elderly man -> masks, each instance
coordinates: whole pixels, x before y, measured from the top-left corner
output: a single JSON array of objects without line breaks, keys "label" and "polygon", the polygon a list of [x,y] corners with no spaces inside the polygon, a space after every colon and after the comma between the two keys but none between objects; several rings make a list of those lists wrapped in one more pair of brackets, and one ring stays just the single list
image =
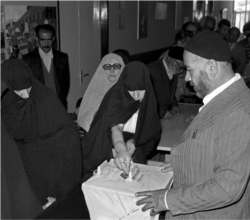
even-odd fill
[{"label": "elderly man", "polygon": [[179,110],[177,100],[175,96],[175,91],[176,93],[178,79],[177,75],[183,72],[183,47],[171,47],[168,52],[168,56],[163,58],[164,59],[157,60],[147,65],[149,70],[152,83],[155,93],[157,100],[158,109],[158,113],[160,118],[167,118],[165,119],[171,118],[174,114],[178,114]]},{"label": "elderly man", "polygon": [[245,47],[238,43],[237,41],[240,36],[240,30],[236,27],[232,27],[229,31],[227,38],[231,52],[231,54],[232,66],[235,73],[240,73],[242,76],[246,66],[246,52]]},{"label": "elderly man", "polygon": [[194,22],[190,21],[187,22],[182,25],[182,31],[183,31],[192,36],[194,36],[197,32],[198,28],[196,24]]},{"label": "elderly man", "polygon": [[55,31],[54,27],[49,24],[45,24],[43,25],[38,25],[35,30],[38,40],[39,47],[27,54],[22,57],[23,61],[25,61],[31,69],[34,76],[43,84],[53,91],[61,101],[65,108],[67,108],[67,96],[69,91],[70,81],[69,64],[68,59],[68,55],[53,48],[52,50],[52,45],[55,40]]},{"label": "elderly man", "polygon": [[[194,86],[197,96],[202,97],[204,105],[200,109],[198,114],[184,133],[179,142],[171,151],[172,159],[171,163],[174,176],[173,188],[168,189],[135,193],[137,197],[145,196],[137,202],[137,205],[144,205],[142,208],[143,211],[151,209],[151,216],[161,211],[167,210],[165,219],[250,219],[250,185],[249,181],[250,177],[250,138],[249,134],[250,128],[250,92],[241,76],[233,72],[230,62],[230,51],[227,42],[222,39],[217,33],[211,31],[208,33],[202,32],[188,41],[184,48],[184,63],[187,70],[185,80],[191,82]],[[171,167],[164,167],[165,171]]]}]

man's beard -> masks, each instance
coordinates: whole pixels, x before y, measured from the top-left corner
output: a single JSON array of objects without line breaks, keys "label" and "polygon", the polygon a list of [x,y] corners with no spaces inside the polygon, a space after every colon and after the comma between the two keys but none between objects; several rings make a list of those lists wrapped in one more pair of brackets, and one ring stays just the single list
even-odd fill
[{"label": "man's beard", "polygon": [[195,92],[196,90],[196,94],[199,98],[203,98],[207,95],[208,95],[211,88],[211,82],[209,78],[208,77],[207,73],[205,71],[201,70],[200,73],[199,81],[197,85],[198,86],[194,86]]}]

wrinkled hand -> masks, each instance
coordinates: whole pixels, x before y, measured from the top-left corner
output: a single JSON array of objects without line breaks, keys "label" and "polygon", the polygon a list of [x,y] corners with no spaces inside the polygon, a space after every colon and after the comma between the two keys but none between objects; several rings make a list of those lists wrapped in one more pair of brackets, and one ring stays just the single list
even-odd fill
[{"label": "wrinkled hand", "polygon": [[127,146],[128,151],[130,156],[132,156],[134,153],[136,149],[134,144],[134,140],[133,139],[129,139],[126,144]]},{"label": "wrinkled hand", "polygon": [[171,114],[174,115],[178,115],[180,112],[179,108],[177,106],[173,106],[171,110]]},{"label": "wrinkled hand", "polygon": [[165,205],[165,194],[167,190],[168,189],[162,189],[160,190],[150,191],[138,192],[134,195],[137,197],[141,197],[141,196],[146,197],[136,202],[136,205],[141,205],[145,204],[141,209],[143,212],[149,209],[151,209],[150,214],[150,216],[154,216],[160,212],[163,211],[168,210],[166,206]]},{"label": "wrinkled hand", "polygon": [[173,171],[172,168],[171,163],[165,163],[159,166],[162,167],[161,172],[166,173],[172,171]]},{"label": "wrinkled hand", "polygon": [[120,142],[118,148],[119,149],[116,156],[114,161],[115,165],[118,169],[122,170],[128,174],[129,174],[130,167],[131,163],[131,159],[132,160],[130,155],[124,142]]}]

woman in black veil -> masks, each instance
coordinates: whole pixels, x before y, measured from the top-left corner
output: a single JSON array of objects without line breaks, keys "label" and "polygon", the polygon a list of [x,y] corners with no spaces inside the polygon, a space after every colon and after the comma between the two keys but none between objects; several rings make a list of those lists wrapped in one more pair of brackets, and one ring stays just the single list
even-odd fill
[{"label": "woman in black veil", "polygon": [[46,87],[33,77],[31,70],[23,61],[16,59],[9,59],[1,64],[1,72],[2,79],[10,90],[5,95],[2,100],[2,109],[1,113],[3,122],[7,131],[15,140],[19,149],[27,176],[31,186],[41,205],[46,205],[48,197],[58,198],[63,195],[81,182],[81,153],[80,140],[77,128],[64,108],[57,97]]},{"label": "woman in black veil", "polygon": [[160,138],[160,132],[161,128],[159,118],[157,112],[157,103],[152,85],[151,84],[149,72],[147,68],[143,63],[137,62],[131,62],[125,66],[118,81],[105,95],[92,123],[90,130],[82,142],[83,161],[83,165],[85,172],[89,173],[96,169],[103,161],[115,158],[115,163],[118,168],[128,172],[130,165],[130,161],[145,164],[147,157],[154,149]]}]

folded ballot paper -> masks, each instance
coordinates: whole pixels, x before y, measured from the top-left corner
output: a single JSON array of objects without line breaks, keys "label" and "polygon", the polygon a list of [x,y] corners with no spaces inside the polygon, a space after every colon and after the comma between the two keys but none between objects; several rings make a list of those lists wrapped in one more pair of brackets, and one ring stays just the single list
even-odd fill
[{"label": "folded ballot paper", "polygon": [[119,170],[114,164],[114,160],[112,158],[109,163],[105,162],[99,166],[93,177],[92,177],[87,181],[82,184],[82,188],[86,201],[90,215],[92,220],[129,219],[147,219],[154,220],[159,218],[159,214],[153,217],[150,216],[150,209],[143,213],[141,210],[143,206],[137,206],[136,202],[144,197],[135,197],[136,192],[168,188],[174,174],[172,172],[164,173],[161,172],[162,167],[157,167],[138,164],[133,164],[130,175],[126,178],[123,175],[123,171]]}]

